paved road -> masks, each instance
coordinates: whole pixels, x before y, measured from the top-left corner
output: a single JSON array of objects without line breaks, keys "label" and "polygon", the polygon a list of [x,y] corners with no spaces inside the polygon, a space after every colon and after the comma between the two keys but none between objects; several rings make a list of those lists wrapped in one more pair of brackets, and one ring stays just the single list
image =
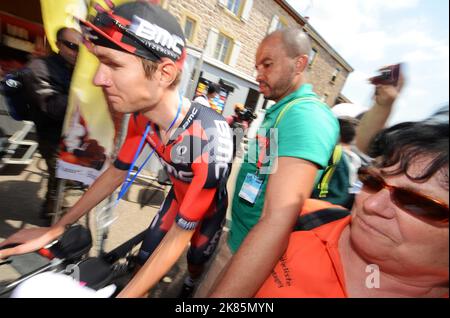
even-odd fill
[{"label": "paved road", "polygon": [[[39,210],[44,198],[47,179],[46,166],[44,161],[37,152],[29,166],[19,166],[9,165],[0,170],[0,242],[19,229],[44,225],[43,221],[38,217]],[[133,185],[128,194],[121,202],[116,210],[122,211],[119,218],[111,227],[104,248],[107,252],[147,228],[163,200],[168,190],[157,183],[147,182],[146,186],[140,185]],[[186,259],[185,254],[176,264],[161,282],[152,290],[151,297],[176,297],[180,289],[186,273]],[[19,277],[21,273],[32,269],[42,264],[42,259],[32,255],[28,255],[15,260],[15,266],[4,265],[0,267],[0,281],[9,281]],[[11,135],[24,125],[20,122],[14,121],[7,113],[2,96],[0,94],[0,127],[7,135]],[[96,255],[99,249],[97,233],[93,213],[89,217],[80,221],[90,227],[94,240],[94,247],[89,254]],[[69,206],[77,201],[82,192],[78,191],[69,191],[66,195],[66,199]],[[228,189],[232,192],[238,164],[235,162]],[[27,138],[34,139],[32,132]]]},{"label": "paved road", "polygon": [[[39,209],[43,201],[46,185],[46,168],[44,160],[36,153],[31,165],[26,167],[20,166],[8,166],[0,171],[0,242],[19,229],[23,228],[44,225],[38,217]],[[108,238],[105,245],[105,250],[108,251],[119,245],[131,237],[148,227],[163,200],[168,189],[162,187],[157,183],[150,183],[146,186],[133,185],[129,193],[121,202],[117,210],[122,211],[118,220],[111,226]],[[186,259],[184,255],[166,276],[152,291],[151,297],[176,297],[186,273]],[[11,280],[20,276],[20,268],[7,266],[0,266],[0,281]],[[89,226],[94,237],[95,247],[90,251],[93,256],[98,248],[98,239],[95,235],[96,231],[94,219],[91,214],[90,218],[81,221]],[[83,192],[77,191],[70,191],[66,196],[68,203],[72,205]],[[236,168],[236,163],[228,185],[234,184]],[[25,266],[32,262],[27,258]]]}]

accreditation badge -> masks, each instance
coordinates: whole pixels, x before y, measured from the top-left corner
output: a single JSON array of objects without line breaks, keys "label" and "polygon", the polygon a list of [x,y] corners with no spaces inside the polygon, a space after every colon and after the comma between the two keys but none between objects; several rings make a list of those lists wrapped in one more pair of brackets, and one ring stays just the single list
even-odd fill
[{"label": "accreditation badge", "polygon": [[251,204],[253,205],[255,203],[258,196],[261,191],[261,189],[263,184],[263,180],[262,180],[256,175],[252,173],[248,173],[243,184],[239,194],[239,197]]}]

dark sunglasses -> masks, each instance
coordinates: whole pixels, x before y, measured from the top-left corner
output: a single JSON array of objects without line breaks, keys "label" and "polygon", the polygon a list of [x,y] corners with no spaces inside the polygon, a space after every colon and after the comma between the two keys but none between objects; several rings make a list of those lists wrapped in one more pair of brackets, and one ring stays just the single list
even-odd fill
[{"label": "dark sunglasses", "polygon": [[79,51],[79,45],[75,43],[65,40],[58,40],[62,43],[67,47],[72,50],[77,51]]},{"label": "dark sunglasses", "polygon": [[134,41],[142,46],[146,48],[152,57],[152,61],[158,61],[162,58],[152,49],[150,44],[136,35],[125,26],[116,19],[110,15],[106,12],[98,14],[94,19],[94,25],[102,25],[102,29],[103,28],[111,29],[109,28],[115,27],[119,32],[128,36]]},{"label": "dark sunglasses", "polygon": [[419,193],[414,191],[401,188],[387,184],[384,179],[369,168],[360,168],[358,172],[358,176],[363,185],[363,189],[368,192],[373,193],[379,192],[383,189],[389,189],[391,199],[395,205],[412,215],[426,220],[437,221],[444,223],[448,223],[449,211],[449,205],[441,201]]}]

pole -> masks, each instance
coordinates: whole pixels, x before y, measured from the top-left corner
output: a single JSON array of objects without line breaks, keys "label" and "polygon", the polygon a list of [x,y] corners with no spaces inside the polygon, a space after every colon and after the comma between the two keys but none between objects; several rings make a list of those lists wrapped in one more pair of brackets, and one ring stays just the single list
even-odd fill
[{"label": "pole", "polygon": [[[116,139],[116,143],[114,146],[114,150],[111,156],[112,160],[116,158],[121,147],[124,141],[127,134],[128,120],[129,122],[130,115],[128,114],[123,116],[120,127],[118,131]],[[105,252],[105,243],[108,237],[109,229],[107,228],[100,227],[96,223],[96,234],[98,243],[97,246],[97,254],[102,256]],[[111,204],[115,199],[113,194],[107,198],[107,204]],[[111,208],[108,212],[111,219],[113,217]]]}]

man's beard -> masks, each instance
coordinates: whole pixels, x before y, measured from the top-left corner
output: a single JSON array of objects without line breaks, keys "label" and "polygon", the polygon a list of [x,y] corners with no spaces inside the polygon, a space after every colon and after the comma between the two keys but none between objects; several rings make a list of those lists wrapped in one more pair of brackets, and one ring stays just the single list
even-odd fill
[{"label": "man's beard", "polygon": [[276,84],[270,91],[270,96],[265,98],[276,101],[278,101],[282,99],[286,94],[292,85],[292,79],[288,79],[290,80],[284,80],[281,82],[276,83]]},{"label": "man's beard", "polygon": [[293,67],[289,67],[286,71],[284,76],[279,78],[279,80],[272,85],[270,86],[266,84],[269,88],[270,94],[271,95],[265,98],[267,99],[277,101],[277,102],[282,99],[291,88],[294,84],[295,72],[295,68]]}]

